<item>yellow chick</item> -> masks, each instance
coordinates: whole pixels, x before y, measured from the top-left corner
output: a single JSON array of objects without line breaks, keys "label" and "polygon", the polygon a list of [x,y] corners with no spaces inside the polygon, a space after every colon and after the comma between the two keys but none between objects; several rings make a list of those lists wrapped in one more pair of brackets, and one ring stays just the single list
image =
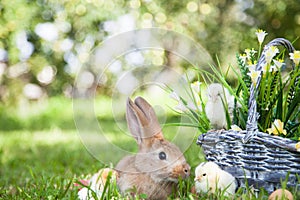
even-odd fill
[{"label": "yellow chick", "polygon": [[207,91],[207,102],[205,108],[205,112],[207,116],[210,121],[212,128],[217,129],[227,128],[226,113],[222,101],[222,99],[226,106],[226,102],[227,104],[228,110],[230,115],[232,115],[234,104],[234,96],[230,95],[229,91],[220,84],[218,83],[213,83],[208,86]]},{"label": "yellow chick", "polygon": [[214,193],[218,190],[222,190],[222,191],[226,190],[224,194],[227,196],[234,195],[235,193],[236,187],[237,187],[235,179],[232,175],[225,171],[221,169],[218,165],[213,162],[204,162],[197,166],[195,170],[195,188],[197,193],[204,192]]},{"label": "yellow chick", "polygon": [[282,189],[278,189],[274,191],[268,198],[268,200],[282,200],[280,199],[284,200],[282,199],[287,200],[293,200],[293,196],[290,191]]}]

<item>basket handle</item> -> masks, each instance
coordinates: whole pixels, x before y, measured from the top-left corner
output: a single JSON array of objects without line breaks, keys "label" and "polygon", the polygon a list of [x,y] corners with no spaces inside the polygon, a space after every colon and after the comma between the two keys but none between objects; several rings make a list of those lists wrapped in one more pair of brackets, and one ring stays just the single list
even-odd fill
[{"label": "basket handle", "polygon": [[[246,134],[242,140],[243,143],[246,143],[254,137],[258,131],[258,127],[257,122],[259,117],[259,113],[257,111],[256,93],[257,93],[261,81],[262,73],[262,68],[266,63],[265,52],[272,46],[283,46],[290,52],[288,53],[293,53],[295,49],[289,41],[283,38],[277,38],[266,44],[260,58],[256,66],[256,71],[260,71],[260,73],[255,86],[253,83],[251,84],[249,101],[248,108],[248,115],[246,129]],[[294,61],[292,64],[293,70],[294,68]]]}]

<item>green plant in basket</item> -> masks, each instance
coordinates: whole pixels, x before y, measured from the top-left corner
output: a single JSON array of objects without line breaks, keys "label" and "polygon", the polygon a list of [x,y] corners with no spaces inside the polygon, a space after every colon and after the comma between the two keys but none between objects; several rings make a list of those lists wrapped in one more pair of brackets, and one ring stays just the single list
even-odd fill
[{"label": "green plant in basket", "polygon": [[[292,62],[285,58],[285,51],[280,52],[280,48],[273,46],[264,49],[265,59],[265,63],[262,67],[262,71],[256,71],[255,67],[261,55],[260,54],[256,55],[256,51],[247,49],[245,53],[237,56],[238,66],[240,70],[240,76],[241,76],[237,92],[236,94],[241,98],[244,103],[248,104],[251,82],[255,85],[258,80],[259,75],[261,75],[260,85],[258,87],[256,97],[257,107],[257,111],[260,115],[258,121],[258,126],[260,131],[275,135],[277,135],[295,140],[298,140],[300,136],[299,119],[300,105],[300,96],[299,67],[300,51],[296,51],[288,54]],[[247,120],[247,112],[239,112],[239,108],[236,108],[233,122],[245,129],[244,121]]]},{"label": "green plant in basket", "polygon": [[[294,52],[288,54],[282,49],[276,46],[270,46],[262,48],[263,41],[267,33],[259,29],[256,33],[259,41],[259,46],[258,50],[253,49],[247,49],[241,54],[237,54],[237,59],[238,69],[232,66],[228,69],[233,71],[236,76],[238,83],[236,88],[232,88],[227,81],[227,73],[223,73],[216,67],[212,66],[213,74],[203,71],[200,69],[195,69],[197,79],[193,78],[190,82],[188,77],[188,86],[186,90],[188,97],[184,99],[171,90],[171,97],[179,103],[175,108],[180,114],[188,116],[192,123],[178,124],[179,125],[198,127],[199,131],[203,133],[208,131],[211,127],[205,108],[207,99],[205,97],[203,90],[205,90],[205,82],[212,82],[216,81],[222,84],[224,88],[224,94],[227,89],[234,99],[234,103],[233,110],[230,110],[229,100],[227,95],[221,95],[224,111],[226,115],[227,125],[226,129],[231,129],[246,130],[251,85],[257,86],[255,95],[257,104],[257,112],[259,113],[258,124],[259,131],[292,139],[293,140],[300,140],[300,83],[299,78],[300,72],[299,67],[300,55],[300,51],[295,50]],[[260,59],[262,54],[264,54],[264,64],[259,72],[256,70],[256,66]]]},{"label": "green plant in basket", "polygon": [[202,89],[202,82],[198,81],[195,81],[189,84],[188,85],[186,89],[185,89],[188,96],[186,99],[180,96],[174,91],[171,88],[167,88],[168,92],[170,92],[170,97],[175,100],[177,104],[174,109],[175,112],[181,115],[185,115],[186,116],[190,119],[190,123],[176,123],[172,125],[187,126],[194,127],[198,128],[201,133],[205,132],[210,129],[210,124],[205,112],[205,102],[204,95]]}]

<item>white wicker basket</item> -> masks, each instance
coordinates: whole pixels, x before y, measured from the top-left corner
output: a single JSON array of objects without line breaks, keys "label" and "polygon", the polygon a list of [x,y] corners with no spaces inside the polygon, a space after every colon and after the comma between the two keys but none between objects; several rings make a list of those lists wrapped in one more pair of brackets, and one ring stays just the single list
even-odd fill
[{"label": "white wicker basket", "polygon": [[[207,160],[215,162],[221,166],[226,171],[232,174],[237,180],[241,187],[245,187],[247,185],[252,186],[258,190],[262,188],[266,189],[269,193],[282,186],[281,182],[287,179],[287,187],[300,187],[300,154],[295,147],[296,141],[276,136],[272,136],[266,133],[260,132],[258,130],[257,121],[259,117],[259,113],[257,113],[257,105],[255,95],[261,80],[259,76],[256,86],[251,85],[250,94],[247,125],[246,130],[242,131],[224,130],[210,131],[199,136],[197,142],[202,148],[206,156]],[[288,40],[281,38],[277,38],[266,45],[266,47],[283,45],[289,52],[294,52],[294,48]],[[256,71],[261,71],[262,67],[265,62],[264,51],[256,66]]]}]

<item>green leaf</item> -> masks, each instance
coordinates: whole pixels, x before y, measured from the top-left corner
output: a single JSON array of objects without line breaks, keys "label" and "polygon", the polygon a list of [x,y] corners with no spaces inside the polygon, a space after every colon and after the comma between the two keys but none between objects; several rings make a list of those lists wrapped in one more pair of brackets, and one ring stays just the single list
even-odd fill
[{"label": "green leaf", "polygon": [[232,121],[231,123],[231,120],[228,108],[227,99],[223,100],[225,99],[221,98],[222,103],[225,113],[227,125],[227,127],[225,128],[230,129],[231,125]]}]

